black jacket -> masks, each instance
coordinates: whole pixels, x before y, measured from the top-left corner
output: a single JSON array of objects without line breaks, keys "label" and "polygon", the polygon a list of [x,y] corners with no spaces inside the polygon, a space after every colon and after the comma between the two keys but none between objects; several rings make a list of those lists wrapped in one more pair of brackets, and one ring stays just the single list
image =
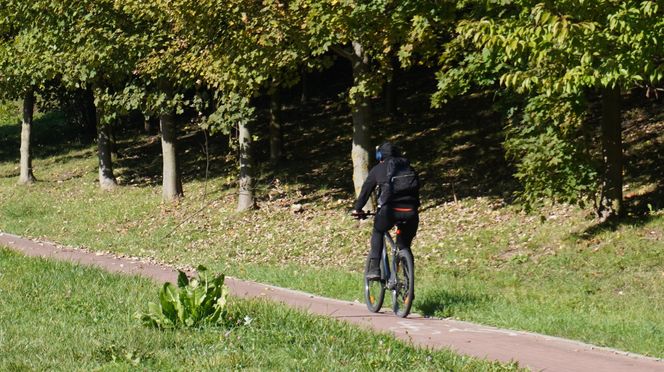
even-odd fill
[{"label": "black jacket", "polygon": [[[370,171],[363,185],[360,193],[353,209],[358,211],[362,209],[367,202],[372,192],[377,186],[388,184],[387,167],[387,161],[392,157],[392,153],[387,153],[382,162],[373,167]],[[412,208],[416,209],[420,206],[419,196],[419,192],[409,195],[404,195],[393,198],[390,202],[390,207],[403,208]]]}]

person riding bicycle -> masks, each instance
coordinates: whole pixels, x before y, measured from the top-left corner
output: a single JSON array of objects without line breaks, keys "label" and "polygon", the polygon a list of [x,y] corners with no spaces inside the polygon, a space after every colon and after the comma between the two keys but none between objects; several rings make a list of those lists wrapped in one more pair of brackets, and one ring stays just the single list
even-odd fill
[{"label": "person riding bicycle", "polygon": [[[371,241],[371,248],[368,254],[369,266],[366,276],[369,279],[380,279],[380,259],[383,242],[383,235],[396,224],[400,222],[400,232],[397,236],[396,244],[401,249],[409,250],[418,228],[419,220],[418,209],[420,205],[419,194],[419,179],[407,159],[403,158],[397,147],[389,142],[385,142],[376,149],[376,159],[380,162],[372,168],[363,184],[361,191],[355,203],[352,215],[359,218],[363,217],[365,213],[362,209],[367,202],[373,190],[378,186],[378,209],[375,216]],[[400,183],[402,179],[407,181],[407,185]],[[414,175],[409,180],[408,174]],[[399,179],[398,183],[395,179]]]}]

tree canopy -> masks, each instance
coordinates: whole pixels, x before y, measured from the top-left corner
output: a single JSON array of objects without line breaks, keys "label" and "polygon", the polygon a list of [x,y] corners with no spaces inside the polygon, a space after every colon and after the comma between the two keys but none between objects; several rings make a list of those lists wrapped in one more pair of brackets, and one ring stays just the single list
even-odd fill
[{"label": "tree canopy", "polygon": [[[664,76],[661,42],[664,33],[661,1],[607,1],[547,1],[473,2],[477,6],[483,6],[484,12],[473,12],[472,16],[459,20],[456,29],[457,36],[448,45],[441,57],[443,66],[438,75],[439,89],[433,97],[433,105],[440,105],[447,97],[466,92],[474,86],[492,86],[496,83],[525,98],[526,105],[513,116],[506,145],[513,158],[519,159],[517,175],[526,185],[524,196],[530,201],[546,196],[565,201],[580,201],[587,195],[614,189],[612,199],[622,199],[619,182],[622,170],[620,165],[613,167],[620,159],[620,131],[617,117],[617,138],[609,139],[603,126],[605,167],[596,169],[589,156],[589,138],[583,133],[588,94],[594,91],[606,98],[612,95],[611,91],[641,87],[651,93],[660,85]],[[615,157],[606,153],[612,145]]]},{"label": "tree canopy", "polygon": [[[581,202],[599,194],[601,208],[620,214],[621,186],[620,92],[635,87],[657,95],[664,76],[661,41],[664,34],[663,1],[593,1],[491,0],[436,1],[382,0],[365,2],[350,0],[313,1],[169,0],[146,2],[137,0],[31,1],[3,0],[0,9],[0,83],[3,99],[21,99],[26,93],[54,86],[66,90],[86,89],[93,94],[99,125],[100,182],[114,182],[107,148],[108,126],[129,113],[138,111],[174,125],[173,133],[177,138],[177,116],[189,111],[197,113],[196,124],[213,132],[242,132],[252,138],[251,123],[256,120],[256,98],[282,87],[292,87],[300,81],[302,68],[323,68],[333,55],[351,61],[354,81],[348,92],[353,121],[352,157],[356,191],[366,175],[374,127],[371,105],[396,66],[428,65],[436,68],[437,91],[432,95],[432,104],[439,107],[449,99],[477,88],[494,90],[508,102],[505,148],[517,165],[517,176],[524,184],[523,199],[530,203],[547,197],[566,202]],[[588,126],[588,113],[594,97],[600,97],[604,106],[600,140]],[[240,159],[249,159],[249,142],[241,147]],[[248,163],[239,168],[251,169]]]}]

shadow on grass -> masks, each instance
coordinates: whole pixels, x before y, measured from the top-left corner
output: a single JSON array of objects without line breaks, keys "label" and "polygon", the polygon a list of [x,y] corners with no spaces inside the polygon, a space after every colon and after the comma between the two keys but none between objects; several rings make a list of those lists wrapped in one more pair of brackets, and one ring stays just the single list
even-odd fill
[{"label": "shadow on grass", "polygon": [[[307,112],[291,109],[283,112],[285,143],[284,160],[275,168],[268,163],[269,155],[265,150],[269,150],[269,144],[259,141],[257,159],[262,162],[259,166],[259,183],[268,188],[276,179],[282,184],[297,185],[302,195],[300,202],[309,202],[315,200],[321,189],[327,190],[324,194],[340,197],[353,195],[352,166],[350,158],[352,127],[347,106],[330,100],[320,100],[320,107],[309,107]],[[258,129],[262,131],[266,129],[261,125]],[[267,121],[259,121],[260,125]],[[314,120],[307,118],[314,116]]]},{"label": "shadow on grass", "polygon": [[[149,136],[142,134],[131,133],[129,138],[121,143],[118,157],[115,161],[116,176],[120,176],[123,180],[122,184],[143,187],[154,187],[161,184],[162,170],[162,154],[161,141],[159,135]],[[205,154],[205,135],[200,131],[181,133],[177,143],[179,158],[179,164],[184,182],[195,180],[204,180],[206,176],[206,165],[208,161]],[[209,168],[208,179],[213,180],[228,175],[232,175],[236,173],[235,163],[227,157],[229,152],[228,139],[220,136],[208,137]]]},{"label": "shadow on grass", "polygon": [[[404,73],[397,94],[398,115],[390,117],[382,111],[383,103],[374,99],[373,145],[389,140],[399,144],[420,173],[423,182],[422,197],[424,209],[457,199],[483,197],[509,198],[519,187],[512,175],[515,170],[505,159],[502,143],[504,138],[500,110],[494,108],[493,96],[476,94],[452,100],[440,109],[431,109],[429,98],[436,88],[431,71],[417,70]],[[298,88],[283,92],[284,108],[281,113],[284,138],[284,160],[277,168],[269,164],[268,103],[260,103],[255,131],[259,140],[255,142],[257,200],[267,199],[267,192],[277,184],[294,186],[300,194],[298,202],[313,202],[322,197],[353,198],[351,148],[353,125],[345,94],[350,85],[351,67],[346,63],[338,63],[329,71],[318,74],[313,84],[319,88],[306,104],[301,104]],[[629,103],[636,114],[626,120],[625,139],[626,181],[638,185],[652,185],[650,189],[625,194],[628,216],[622,224],[646,223],[651,212],[664,208],[664,190],[662,178],[664,171],[663,121],[661,103],[637,101]],[[126,130],[120,142],[120,155],[114,165],[117,175],[123,178],[122,184],[156,187],[161,181],[161,148],[158,136],[147,137],[136,130]],[[35,122],[33,146],[35,158],[55,157],[54,162],[63,163],[77,158],[95,155],[89,152],[68,153],[90,146],[79,142],[79,128],[67,124],[61,114],[47,114]],[[208,177],[223,188],[235,188],[238,170],[233,150],[228,147],[229,137],[212,135],[209,139],[210,167]],[[203,149],[206,138],[199,132],[185,134],[178,144],[184,181],[205,179],[206,157]],[[19,162],[20,125],[0,125],[0,162]],[[591,235],[611,226],[598,226],[583,235]]]},{"label": "shadow on grass", "polygon": [[[61,113],[56,112],[52,112],[44,115],[34,121],[32,131],[32,152],[33,158],[47,158],[68,153],[74,150],[80,150],[88,147],[90,145],[80,142],[80,130],[74,126],[68,124]],[[0,125],[0,162],[18,162],[20,158],[20,146],[21,126],[20,122],[15,124],[6,124]]]},{"label": "shadow on grass", "polygon": [[[422,198],[428,207],[459,198],[485,196],[503,197],[512,193],[516,184],[511,177],[512,171],[505,162],[501,144],[503,138],[500,116],[492,107],[491,97],[477,96],[457,100],[438,110],[430,109],[429,96],[436,88],[430,71],[414,71],[403,74],[397,97],[398,116],[390,117],[382,111],[383,102],[374,99],[373,146],[390,139],[400,145],[421,174],[423,182]],[[289,185],[298,191],[299,202],[314,202],[320,198],[352,198],[354,194],[352,175],[351,147],[353,128],[350,110],[345,95],[352,82],[350,65],[342,61],[326,72],[317,74],[311,83],[317,87],[316,95],[302,105],[298,88],[282,92],[284,108],[281,113],[284,138],[284,160],[277,168],[269,164],[268,102],[260,103],[255,128],[258,139],[255,145],[257,199],[264,199],[274,184]],[[118,133],[120,155],[113,165],[123,184],[152,187],[161,183],[161,148],[159,138],[142,135],[135,128]],[[34,123],[34,157],[63,156],[53,161],[65,162],[78,156],[66,153],[88,146],[78,142],[78,128],[66,124],[61,115],[51,113]],[[223,188],[235,188],[238,169],[233,151],[228,145],[228,136],[213,136],[209,138],[210,167],[208,177]],[[205,137],[199,132],[189,132],[178,142],[183,181],[202,180],[206,177]],[[20,125],[0,126],[0,161],[19,161]],[[86,152],[80,156],[95,156]]]},{"label": "shadow on grass", "polygon": [[624,207],[627,213],[618,220],[608,220],[603,222],[599,222],[587,228],[582,232],[572,234],[572,238],[583,240],[590,240],[606,232],[611,232],[615,231],[622,226],[641,227],[647,224],[654,219],[653,213],[662,209],[661,203],[664,198],[663,190],[660,186],[655,192],[645,194],[626,200]]},{"label": "shadow on grass", "polygon": [[400,140],[421,172],[424,186],[422,192],[423,200],[430,200],[425,205],[430,208],[442,203],[465,198],[487,197],[508,198],[519,188],[512,175],[515,170],[506,162],[502,142],[504,138],[500,115],[492,109],[493,105],[491,97],[478,95],[451,102],[441,109],[419,117],[414,116],[410,118],[411,124],[410,128],[403,128]]},{"label": "shadow on grass", "polygon": [[[632,103],[634,108],[630,111],[630,115],[627,119],[623,135],[625,152],[625,183],[630,184],[632,190],[627,190],[624,194],[627,215],[647,217],[652,212],[664,209],[664,113],[661,109],[664,98],[649,101],[638,100]],[[634,190],[640,187],[644,190]]]},{"label": "shadow on grass", "polygon": [[[415,71],[404,75],[404,84],[399,88],[398,115],[391,118],[381,111],[382,102],[374,99],[373,145],[389,140],[399,145],[420,173],[423,184],[421,195],[426,209],[456,199],[486,196],[509,198],[518,186],[512,175],[514,170],[507,164],[502,147],[503,136],[501,116],[493,107],[492,96],[480,95],[458,99],[437,110],[431,109],[429,98],[435,87],[435,82],[426,71]],[[310,202],[323,195],[316,192],[323,187],[325,196],[352,198],[353,194],[351,150],[353,126],[349,108],[345,100],[339,97],[346,87],[342,84],[327,84],[328,91],[307,106],[301,106],[291,100],[282,114],[285,139],[285,160],[277,170],[265,165],[269,148],[267,140],[259,142],[257,159],[262,160],[260,182],[269,186],[274,179],[279,179],[281,183],[298,184],[305,195],[301,201]],[[265,115],[257,125],[262,138],[268,138]]]},{"label": "shadow on grass", "polygon": [[625,199],[623,207],[625,211],[624,216],[617,220],[608,220],[603,222],[599,222],[587,228],[583,231],[572,235],[572,237],[582,240],[590,240],[603,233],[616,231],[619,227],[624,226],[641,227],[649,223],[655,218],[654,213],[663,209],[664,195],[664,188],[661,183],[651,192],[645,193],[632,196]]},{"label": "shadow on grass", "polygon": [[623,134],[624,148],[624,183],[630,187],[624,191],[623,202],[624,216],[616,221],[608,221],[591,226],[579,234],[574,235],[575,238],[586,240],[591,239],[604,232],[613,231],[622,226],[642,226],[653,220],[653,214],[664,209],[664,145],[664,112],[660,109],[664,98],[645,100],[638,92],[630,96],[623,122],[624,126]]},{"label": "shadow on grass", "polygon": [[157,136],[148,137],[136,136],[122,143],[123,148],[118,157],[113,164],[116,177],[121,176],[123,180],[122,184],[143,187],[153,187],[159,185],[161,181],[162,171],[161,148],[160,138]]},{"label": "shadow on grass", "polygon": [[416,302],[418,310],[425,316],[450,317],[455,315],[461,309],[469,307],[475,307],[479,304],[489,300],[488,296],[479,296],[465,292],[455,291],[450,291],[443,289],[435,289],[431,290],[427,290],[422,294],[417,294]]}]

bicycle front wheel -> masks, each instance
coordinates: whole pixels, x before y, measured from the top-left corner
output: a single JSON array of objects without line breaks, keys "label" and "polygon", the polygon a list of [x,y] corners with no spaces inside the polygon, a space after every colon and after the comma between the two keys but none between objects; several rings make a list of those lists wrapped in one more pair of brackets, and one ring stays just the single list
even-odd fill
[{"label": "bicycle front wheel", "polygon": [[375,313],[379,311],[383,304],[385,293],[385,280],[383,279],[385,275],[383,271],[383,265],[382,260],[380,265],[381,271],[381,279],[375,280],[376,279],[369,280],[366,276],[369,266],[369,258],[367,258],[365,269],[364,281],[365,285],[365,300],[368,310]]},{"label": "bicycle front wheel", "polygon": [[393,308],[394,313],[399,317],[406,318],[410,312],[414,298],[414,260],[410,250],[400,250],[397,255],[395,265],[396,270],[395,271],[396,280],[395,287],[392,292]]}]

